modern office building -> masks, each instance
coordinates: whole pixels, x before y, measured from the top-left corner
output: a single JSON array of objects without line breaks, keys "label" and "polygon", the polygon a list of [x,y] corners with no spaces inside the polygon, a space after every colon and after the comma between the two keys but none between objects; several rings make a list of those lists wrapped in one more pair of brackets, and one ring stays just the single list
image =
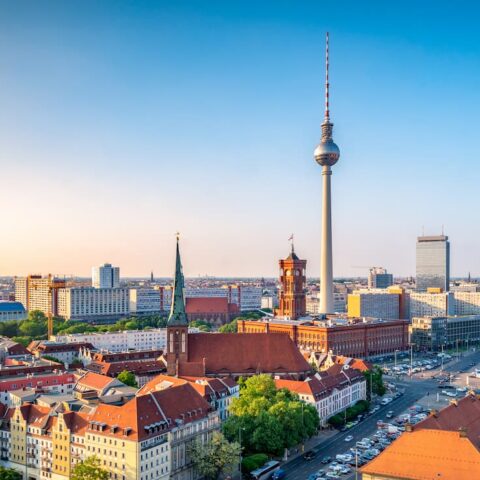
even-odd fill
[{"label": "modern office building", "polygon": [[476,344],[480,341],[480,315],[471,315],[467,316],[419,317],[414,317],[409,327],[410,341],[415,344],[415,349],[439,351],[443,346],[446,348],[456,347],[457,345],[461,347]]},{"label": "modern office building", "polygon": [[58,308],[57,315],[68,320],[101,321],[112,321],[128,315],[129,313],[129,288],[103,288],[83,287],[59,288],[58,295]]},{"label": "modern office building", "polygon": [[40,275],[29,275],[26,277],[15,277],[15,300],[23,305],[27,311],[39,310],[46,314],[51,313],[57,316],[58,302],[58,293],[60,289],[65,287],[65,280],[57,278],[50,274],[44,278]]},{"label": "modern office building", "polygon": [[332,172],[331,167],[336,164],[340,156],[340,150],[333,140],[333,124],[330,120],[329,103],[329,36],[327,32],[326,43],[326,67],[325,100],[325,113],[324,120],[321,126],[322,130],[320,142],[314,152],[314,157],[316,161],[322,168],[322,214],[321,253],[320,278],[320,314],[333,313],[334,309],[333,286],[333,265],[332,242],[331,199],[331,178]]},{"label": "modern office building", "polygon": [[386,269],[382,267],[373,267],[369,270],[368,281],[368,288],[372,289],[373,288],[384,289],[389,287],[393,285],[393,275],[388,273]]},{"label": "modern office building", "polygon": [[159,314],[164,311],[162,308],[160,293],[160,289],[146,288],[131,288],[129,292],[130,304],[130,313],[133,315],[146,315]]},{"label": "modern office building", "polygon": [[120,271],[119,267],[113,267],[110,263],[106,263],[100,266],[92,268],[92,286],[95,288],[120,288]]},{"label": "modern office building", "polygon": [[442,235],[438,236],[423,236],[417,238],[416,253],[416,289],[419,291],[425,291],[429,288],[440,288],[445,292],[449,290],[450,276],[450,244],[447,236]]},{"label": "modern office building", "polygon": [[370,317],[384,319],[396,319],[400,318],[400,294],[396,293],[391,293],[385,289],[378,289],[374,290],[357,290],[348,295],[348,316],[352,318],[359,317]]}]

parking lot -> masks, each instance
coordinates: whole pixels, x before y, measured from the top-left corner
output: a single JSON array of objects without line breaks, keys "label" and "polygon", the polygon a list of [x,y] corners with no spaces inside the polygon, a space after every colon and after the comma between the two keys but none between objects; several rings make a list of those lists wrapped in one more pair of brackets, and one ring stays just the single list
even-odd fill
[{"label": "parking lot", "polygon": [[396,366],[402,369],[393,370],[396,361],[386,361],[379,365],[386,369],[385,381],[395,388],[383,398],[372,404],[369,414],[358,422],[352,422],[345,428],[324,442],[314,447],[306,458],[299,456],[281,467],[285,470],[287,479],[304,480],[322,480],[336,478],[351,480],[355,478],[355,470],[375,457],[405,430],[405,424],[415,424],[424,419],[432,409],[442,408],[455,398],[462,398],[470,388],[476,389],[480,387],[480,380],[475,377],[476,366],[480,361],[480,352],[471,351],[459,358],[448,357],[442,358],[434,354],[416,357],[410,366],[410,357],[397,357]]}]

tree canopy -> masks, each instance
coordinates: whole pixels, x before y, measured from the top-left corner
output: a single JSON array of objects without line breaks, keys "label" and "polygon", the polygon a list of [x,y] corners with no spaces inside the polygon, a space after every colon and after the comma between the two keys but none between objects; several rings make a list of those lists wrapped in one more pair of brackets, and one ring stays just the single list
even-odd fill
[{"label": "tree canopy", "polygon": [[[367,390],[367,396],[368,400],[371,400],[370,396],[370,392],[377,395],[381,396],[385,394],[386,390],[383,380],[383,372],[381,368],[376,364],[371,370],[363,372],[366,379],[367,385],[366,384]],[[373,385],[370,387],[370,383]]]},{"label": "tree canopy", "polygon": [[129,386],[137,388],[138,386],[135,376],[132,372],[125,370],[123,370],[117,377],[117,379],[126,385]]},{"label": "tree canopy", "polygon": [[210,440],[205,445],[198,442],[194,443],[189,450],[195,467],[199,474],[207,480],[215,480],[219,478],[220,474],[230,475],[234,473],[239,463],[241,450],[240,445],[236,442],[229,442],[221,432],[214,432]]},{"label": "tree canopy", "polygon": [[3,480],[22,480],[22,474],[13,469],[7,468],[0,466],[0,479]]},{"label": "tree canopy", "polygon": [[298,395],[285,389],[277,389],[272,378],[267,375],[258,375],[249,378],[245,381],[241,389],[239,398],[233,399],[230,408],[231,415],[224,424],[224,430],[226,437],[230,440],[242,438],[242,447],[249,452],[264,452],[272,454],[281,454],[284,448],[290,448],[298,444],[314,434],[319,425],[319,416],[315,407],[305,403],[299,399]]},{"label": "tree canopy", "polygon": [[223,325],[219,328],[219,332],[224,333],[237,333],[237,319],[235,319],[230,322]]},{"label": "tree canopy", "polygon": [[91,456],[79,463],[73,468],[70,478],[72,480],[109,480],[109,474],[107,470],[101,468],[101,463],[97,456]]}]

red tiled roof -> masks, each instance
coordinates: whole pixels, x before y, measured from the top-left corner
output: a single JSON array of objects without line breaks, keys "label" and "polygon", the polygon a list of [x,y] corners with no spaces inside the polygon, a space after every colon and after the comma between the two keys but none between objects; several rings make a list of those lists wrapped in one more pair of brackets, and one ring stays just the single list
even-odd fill
[{"label": "red tiled roof", "polygon": [[72,434],[83,435],[87,428],[89,423],[89,415],[78,412],[70,411],[65,413],[64,413],[63,417],[67,426],[70,430]]},{"label": "red tiled roof", "polygon": [[[162,423],[166,432],[176,426],[178,422],[188,423],[205,417],[210,410],[209,404],[193,388],[188,382],[173,388],[169,388],[137,396],[121,407],[102,404],[98,405],[91,418],[91,423],[89,430],[95,429],[95,422],[106,425],[101,432],[96,432],[101,434],[126,438],[134,440],[143,440],[159,434],[157,432],[149,431],[146,427]],[[129,434],[125,437],[124,428],[131,428]],[[113,426],[119,427],[114,432]]]},{"label": "red tiled roof", "polygon": [[78,380],[78,384],[83,386],[89,388],[96,390],[102,390],[108,386],[113,380],[112,378],[104,375],[99,374],[92,372],[88,372]]},{"label": "red tiled roof", "polygon": [[[232,334],[228,333],[202,333],[200,334],[189,334],[188,341],[188,356],[189,362],[194,362],[198,364],[205,362],[205,371],[203,375],[213,374],[248,373],[303,373],[311,371],[311,367],[303,357],[294,343],[287,334],[271,333]],[[192,374],[182,370],[184,365],[180,364],[180,374],[188,376],[200,376],[197,374]]]},{"label": "red tiled roof", "polygon": [[228,301],[227,297],[186,297],[186,313],[189,314],[195,313],[214,314],[218,313],[225,314],[229,313]]},{"label": "red tiled roof", "polygon": [[428,417],[414,426],[414,430],[429,429],[457,431],[464,428],[467,436],[477,448],[480,448],[480,399],[474,395],[469,395],[459,400],[455,400],[448,406],[437,412],[433,413]]},{"label": "red tiled roof", "polygon": [[87,370],[111,377],[115,377],[124,370],[131,372],[137,375],[156,374],[165,371],[165,366],[163,362],[155,360],[143,361],[145,360],[132,360],[134,361],[113,362],[115,363],[105,362],[101,362],[95,361],[90,363],[86,368]]},{"label": "red tiled roof", "polygon": [[361,469],[362,474],[370,474],[377,478],[384,478],[418,480],[430,480],[434,479],[451,480],[468,480],[480,478],[480,453],[468,438],[460,436],[460,432],[436,430],[415,430],[403,434],[377,457]]},{"label": "red tiled roof", "polygon": [[[342,370],[338,373],[334,374],[323,372],[318,373],[314,376],[303,381],[288,380],[280,379],[275,380],[276,388],[285,388],[300,395],[307,395],[317,399],[330,395],[333,389],[340,390],[345,387],[360,380],[364,381],[363,375],[357,371],[348,369],[350,370]],[[322,377],[321,373],[325,373]]]}]

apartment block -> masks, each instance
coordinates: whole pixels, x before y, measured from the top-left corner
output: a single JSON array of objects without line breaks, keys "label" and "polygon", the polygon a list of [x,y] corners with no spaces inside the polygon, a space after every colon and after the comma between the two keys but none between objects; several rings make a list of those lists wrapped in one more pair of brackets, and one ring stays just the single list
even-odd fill
[{"label": "apartment block", "polygon": [[30,275],[26,277],[15,277],[15,300],[23,305],[27,311],[39,310],[46,314],[51,313],[54,315],[58,315],[58,294],[59,290],[65,287],[65,280],[57,278],[49,274],[46,278],[39,275]]},{"label": "apartment block", "polygon": [[128,315],[130,311],[129,292],[129,288],[104,288],[82,287],[73,287],[69,288],[63,288],[58,291],[58,316],[62,317],[68,320],[82,320],[86,321],[97,320],[114,320]]}]

